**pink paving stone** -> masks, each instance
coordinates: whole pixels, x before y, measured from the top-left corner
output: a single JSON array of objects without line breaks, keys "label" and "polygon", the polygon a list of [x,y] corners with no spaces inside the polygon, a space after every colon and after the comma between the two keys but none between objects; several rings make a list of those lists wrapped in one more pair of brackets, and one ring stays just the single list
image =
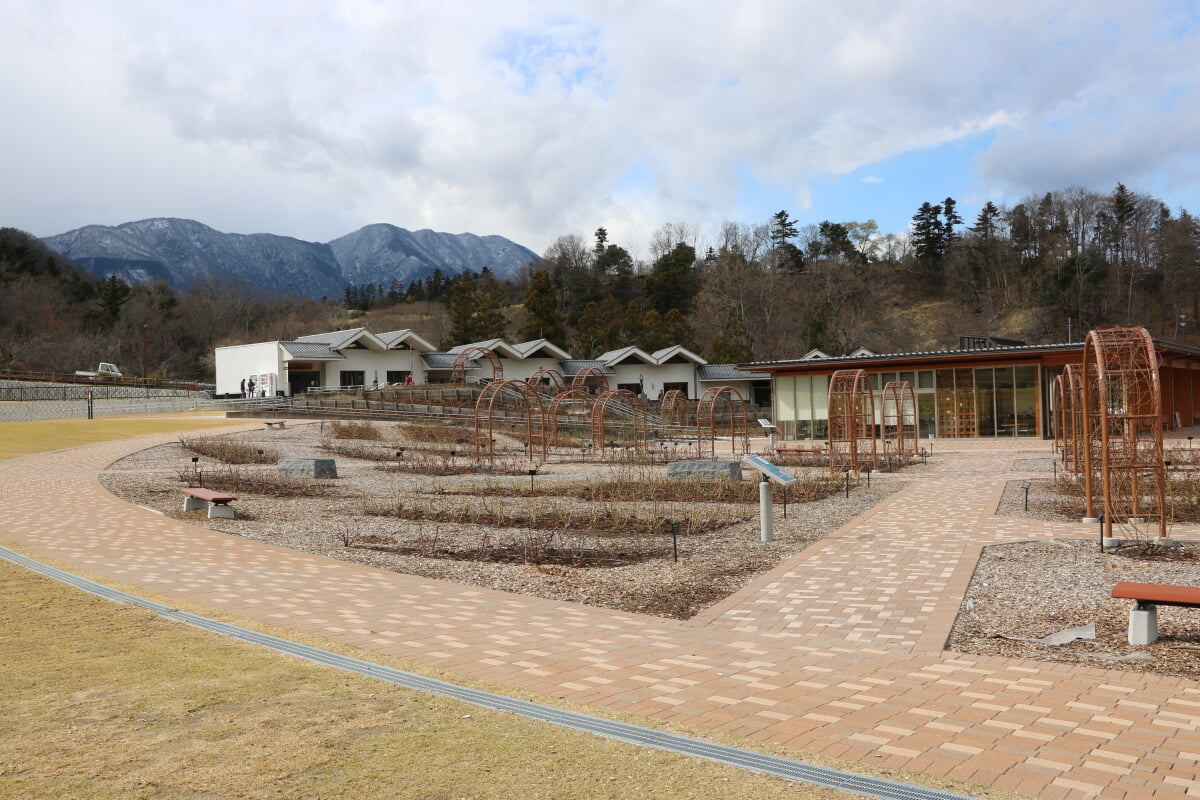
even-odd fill
[{"label": "pink paving stone", "polygon": [[[198,605],[237,611],[251,620],[266,621],[518,687],[706,729],[880,763],[879,754],[940,776],[989,776],[1034,797],[1083,797],[1087,787],[1100,787],[1102,797],[1187,796],[1197,763],[1179,753],[1200,754],[1200,682],[940,652],[982,545],[998,542],[1081,534],[1078,525],[992,516],[1016,458],[1050,446],[1040,442],[938,442],[929,467],[905,475],[906,488],[700,616],[682,623],[504,594],[374,570],[208,531],[128,505],[104,492],[95,477],[111,460],[175,436],[101,444],[0,467],[0,500],[7,514],[4,536],[18,550],[62,561],[92,575],[132,583]],[[1174,536],[1197,538],[1197,530],[1176,528]],[[1154,787],[1145,785],[1153,764]]]}]

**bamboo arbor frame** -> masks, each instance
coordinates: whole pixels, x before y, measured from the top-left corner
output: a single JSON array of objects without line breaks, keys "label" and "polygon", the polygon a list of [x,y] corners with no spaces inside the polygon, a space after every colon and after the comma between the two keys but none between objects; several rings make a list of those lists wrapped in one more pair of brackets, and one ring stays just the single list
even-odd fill
[{"label": "bamboo arbor frame", "polygon": [[647,426],[645,406],[640,397],[629,390],[621,389],[612,389],[601,394],[592,407],[591,420],[591,430],[593,447],[602,453],[605,447],[606,415],[616,402],[624,401],[628,403],[631,414],[631,434],[632,446],[639,451],[645,451],[647,446]]},{"label": "bamboo arbor frame", "polygon": [[569,389],[556,395],[551,402],[547,412],[547,421],[549,429],[548,442],[550,447],[559,447],[559,429],[560,415],[572,415],[572,409],[582,407],[582,413],[575,414],[581,418],[580,424],[586,424],[590,435],[591,427],[591,416],[594,405],[594,397],[581,389]]},{"label": "bamboo arbor frame", "polygon": [[[490,463],[494,460],[494,429],[497,416],[505,407],[505,401],[519,400],[519,410],[524,412],[527,457],[531,461],[544,462],[547,458],[545,427],[545,411],[539,394],[523,380],[510,379],[490,382],[482,391],[477,401],[474,417],[474,432],[476,459],[482,459],[485,455]],[[514,421],[510,416],[508,421]]]},{"label": "bamboo arbor frame", "polygon": [[482,356],[490,362],[493,370],[492,381],[503,381],[503,367],[497,355],[491,349],[480,346],[473,346],[465,349],[456,355],[452,368],[451,384],[455,386],[465,387],[465,365],[467,361],[476,356]]},{"label": "bamboo arbor frame", "polygon": [[1086,448],[1085,489],[1087,517],[1096,518],[1094,505],[1097,481],[1103,497],[1103,529],[1105,537],[1111,537],[1114,523],[1130,528],[1135,536],[1143,529],[1157,528],[1157,537],[1166,538],[1167,510],[1162,438],[1162,402],[1158,360],[1153,341],[1145,328],[1116,328],[1091,330],[1086,338],[1082,368],[1084,403],[1089,419],[1089,442]]},{"label": "bamboo arbor frame", "polygon": [[728,433],[731,445],[731,454],[743,454],[749,453],[749,437],[745,403],[739,392],[734,388],[727,385],[707,388],[698,402],[696,414],[697,445],[699,458],[715,458],[717,427],[716,411],[718,404],[724,401],[728,414]]},{"label": "bamboo arbor frame", "polygon": [[883,436],[886,442],[894,440],[897,454],[902,459],[913,456],[917,451],[917,409],[915,392],[910,382],[905,380],[889,381],[884,387],[882,399]]},{"label": "bamboo arbor frame", "polygon": [[870,383],[863,369],[844,369],[834,372],[831,378],[828,399],[828,422],[830,465],[831,472],[862,469],[865,465],[875,469],[878,465],[877,443],[874,430],[875,420],[874,398]]}]

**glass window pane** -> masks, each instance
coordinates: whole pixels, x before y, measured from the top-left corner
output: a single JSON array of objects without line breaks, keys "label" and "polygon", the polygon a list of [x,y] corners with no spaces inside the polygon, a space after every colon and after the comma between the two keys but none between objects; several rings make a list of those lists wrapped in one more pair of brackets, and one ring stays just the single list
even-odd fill
[{"label": "glass window pane", "polygon": [[976,397],[976,410],[978,422],[978,436],[995,436],[997,432],[995,412],[995,402],[994,373],[992,368],[976,368],[975,373]]},{"label": "glass window pane", "polygon": [[934,388],[934,374],[932,370],[921,370],[918,374],[917,388],[924,389],[930,389]]},{"label": "glass window pane", "polygon": [[1013,370],[1010,366],[995,369],[997,435],[1004,436],[1015,436],[1017,424],[1014,400],[1014,386]]},{"label": "glass window pane", "polygon": [[916,389],[916,373],[911,371],[899,373],[899,380],[906,381]]},{"label": "glass window pane", "polygon": [[[814,420],[828,420],[828,389],[830,376],[821,375],[823,376],[813,376],[812,387],[812,407]],[[814,434],[818,438],[822,438],[824,433]]]},{"label": "glass window pane", "polygon": [[795,376],[780,376],[775,379],[775,421],[777,425],[781,423],[795,419]]},{"label": "glass window pane", "polygon": [[1037,403],[1036,370],[1035,366],[1021,366],[1015,368],[1015,387],[1014,396],[1016,423],[1016,436],[1036,436],[1038,432],[1037,421]]}]

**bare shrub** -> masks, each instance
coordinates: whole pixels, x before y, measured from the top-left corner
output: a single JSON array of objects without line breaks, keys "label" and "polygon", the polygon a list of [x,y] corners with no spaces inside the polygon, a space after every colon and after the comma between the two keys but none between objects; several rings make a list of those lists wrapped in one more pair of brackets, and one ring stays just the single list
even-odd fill
[{"label": "bare shrub", "polygon": [[[728,479],[637,477],[632,474],[618,474],[611,478],[595,478],[581,484],[556,484],[531,486],[521,481],[491,481],[456,492],[443,488],[442,493],[472,494],[481,496],[570,497],[591,502],[612,501],[647,501],[709,503],[757,503],[759,499],[758,482]],[[841,479],[825,473],[814,475],[802,475],[786,489],[789,502],[812,502],[835,494],[842,490]],[[784,487],[772,483],[772,494],[775,502],[783,502]],[[515,474],[522,474],[523,470],[517,470]]]},{"label": "bare shrub", "polygon": [[271,471],[246,469],[231,465],[210,470],[181,469],[177,473],[181,481],[191,488],[197,486],[242,494],[255,494],[282,498],[339,496],[340,492],[330,481],[290,476],[280,476]]},{"label": "bare shrub", "polygon": [[229,464],[260,464],[275,463],[278,459],[278,454],[275,450],[262,448],[223,437],[209,437],[180,435],[179,444],[188,451]]},{"label": "bare shrub", "polygon": [[321,449],[341,456],[358,459],[376,461],[386,461],[394,457],[394,450],[380,444],[374,444],[358,439],[347,440],[343,439],[327,439],[322,440],[320,445]]},{"label": "bare shrub", "polygon": [[336,439],[365,440],[379,440],[383,438],[381,432],[369,421],[354,420],[350,421],[334,420],[330,422],[330,432],[332,437]]},{"label": "bare shrub", "polygon": [[367,515],[440,522],[463,523],[546,531],[605,531],[627,535],[644,534],[670,534],[674,527],[680,535],[693,535],[722,528],[748,518],[748,510],[733,508],[726,504],[708,504],[692,506],[676,503],[596,504],[582,511],[566,499],[548,498],[545,503],[533,506],[517,497],[513,502],[492,502],[481,505],[476,498],[451,495],[416,495],[398,491],[388,498],[369,498],[364,502],[363,513]]}]

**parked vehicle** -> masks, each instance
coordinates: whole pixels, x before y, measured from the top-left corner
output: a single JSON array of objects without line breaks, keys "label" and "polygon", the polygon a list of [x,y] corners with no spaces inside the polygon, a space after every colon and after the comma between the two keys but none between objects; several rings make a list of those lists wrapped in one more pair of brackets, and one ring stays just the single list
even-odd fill
[{"label": "parked vehicle", "polygon": [[123,378],[122,374],[115,364],[106,362],[101,362],[95,372],[83,371],[76,371],[75,375],[79,377],[84,377],[93,380],[118,379]]}]

